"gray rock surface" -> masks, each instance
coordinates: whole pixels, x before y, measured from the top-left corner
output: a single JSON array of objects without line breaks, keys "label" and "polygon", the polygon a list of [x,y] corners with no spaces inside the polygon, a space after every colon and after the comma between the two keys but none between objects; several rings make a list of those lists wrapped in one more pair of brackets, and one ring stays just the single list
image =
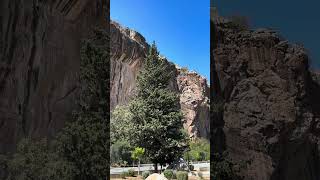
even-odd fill
[{"label": "gray rock surface", "polygon": [[269,29],[249,30],[240,29],[231,22],[220,17],[213,24],[213,29],[212,33],[214,46],[212,53],[214,60],[211,66],[212,70],[213,88],[212,94],[214,98],[222,98],[224,102],[223,110],[214,114],[212,132],[213,142],[221,147],[213,150],[218,151],[226,149],[230,152],[230,156],[237,162],[246,164],[241,173],[245,176],[245,180],[316,180],[320,178],[319,170],[320,125],[320,88],[319,83],[309,70],[308,55],[302,47],[288,43],[275,32]]}]

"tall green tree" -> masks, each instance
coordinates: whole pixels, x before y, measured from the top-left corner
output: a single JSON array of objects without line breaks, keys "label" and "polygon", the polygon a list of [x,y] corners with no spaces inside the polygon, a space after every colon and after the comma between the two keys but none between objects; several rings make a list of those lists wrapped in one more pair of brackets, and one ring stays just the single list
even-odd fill
[{"label": "tall green tree", "polygon": [[107,38],[109,36],[102,30],[100,31],[96,31],[95,38],[83,42],[81,50],[80,73],[80,87],[79,108],[74,115],[73,121],[68,124],[59,135],[57,138],[57,145],[61,155],[74,164],[76,171],[76,180],[101,179],[105,179],[109,173],[109,118],[109,109],[108,105],[109,99],[109,73],[108,48],[109,42]]},{"label": "tall green tree", "polygon": [[135,126],[131,126],[128,136],[130,142],[133,146],[145,148],[145,154],[155,165],[157,171],[157,164],[163,165],[169,163],[182,156],[187,146],[186,136],[183,132],[183,116],[180,110],[179,103],[179,96],[171,90],[169,88],[170,79],[174,76],[174,68],[164,59],[160,57],[155,43],[153,43],[145,60],[144,66],[137,78],[137,95],[134,100],[130,103],[129,108],[132,114],[132,123]]}]

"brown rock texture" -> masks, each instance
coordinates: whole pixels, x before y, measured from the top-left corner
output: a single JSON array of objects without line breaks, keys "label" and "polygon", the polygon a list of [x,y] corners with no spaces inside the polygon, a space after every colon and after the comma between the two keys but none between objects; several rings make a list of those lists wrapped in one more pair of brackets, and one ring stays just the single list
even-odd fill
[{"label": "brown rock texture", "polygon": [[72,111],[75,107],[75,96],[78,89],[78,80],[80,57],[80,40],[89,37],[94,27],[99,27],[108,30],[109,26],[107,14],[109,14],[109,1],[89,0],[74,1],[68,0],[49,1],[31,0],[2,0],[0,3],[0,74],[0,153],[5,152],[12,151],[15,147],[16,142],[21,138],[26,136],[35,137],[51,137],[61,128],[68,119]]},{"label": "brown rock texture", "polygon": [[215,15],[212,25],[212,52],[213,62],[211,66],[213,83],[212,92],[213,98],[222,98],[224,103],[222,110],[213,114],[212,139],[213,143],[220,146],[220,148],[214,148],[214,151],[228,150],[232,158],[237,162],[246,164],[241,173],[245,180],[315,180],[320,179],[319,168],[320,128],[320,89],[318,76],[309,71],[308,56],[301,46],[290,44],[275,32],[269,29],[250,30],[241,28],[231,21]]},{"label": "brown rock texture", "polygon": [[[136,87],[136,78],[139,72],[143,67],[143,62],[147,52],[148,52],[149,46],[144,37],[139,33],[131,29],[122,27],[121,25],[115,22],[111,22],[110,30],[111,34],[111,76],[110,74],[111,82],[111,92],[110,97],[112,111],[117,105],[124,105],[133,97]],[[170,88],[180,94],[180,105],[186,121],[184,125],[185,129],[189,132],[190,137],[200,137],[209,138],[209,127],[210,123],[209,116],[209,88],[207,84],[206,79],[194,72],[181,70],[181,68],[177,67],[168,61],[168,64],[174,68],[176,72],[170,83]]]},{"label": "brown rock texture", "polygon": [[205,78],[194,72],[187,71],[182,68],[177,67],[179,74],[178,72],[177,80],[178,88],[180,95],[180,103],[181,109],[184,115],[186,120],[185,127],[189,133],[190,137],[202,137],[209,138],[210,131],[209,102],[209,88],[207,85],[207,81]]}]

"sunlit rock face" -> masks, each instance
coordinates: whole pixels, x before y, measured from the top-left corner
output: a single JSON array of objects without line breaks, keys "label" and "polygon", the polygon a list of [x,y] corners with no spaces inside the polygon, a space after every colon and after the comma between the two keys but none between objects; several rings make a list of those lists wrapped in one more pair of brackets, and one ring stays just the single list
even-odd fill
[{"label": "sunlit rock face", "polygon": [[320,116],[320,97],[319,74],[310,72],[308,62],[308,56],[302,47],[288,43],[275,32],[269,29],[248,30],[240,28],[230,21],[216,15],[212,24],[213,39],[212,54],[214,61],[211,68],[215,74],[213,87],[214,91],[212,95],[216,97],[222,97],[224,101],[223,115],[214,119],[215,124],[212,128],[214,142],[220,142],[236,162],[245,163],[241,173],[247,180],[315,180],[320,178],[319,174]]},{"label": "sunlit rock face", "polygon": [[14,0],[2,0],[0,3],[0,74],[0,152],[7,152],[14,149],[17,141],[21,138],[26,136],[35,137],[52,137],[58,130],[62,128],[70,116],[75,107],[76,94],[78,90],[78,80],[80,69],[80,43],[81,39],[89,38],[92,33],[93,28],[98,27],[108,30],[109,26],[108,18],[109,10],[107,5],[110,1],[88,0],[77,1],[63,0],[56,1]]},{"label": "sunlit rock face", "polygon": [[[111,22],[110,28],[111,34],[111,110],[115,108],[118,105],[125,105],[133,97],[136,89],[136,79],[138,74],[143,67],[143,62],[149,47],[144,37],[139,33],[133,30],[126,28],[115,22]],[[168,64],[175,70],[171,81],[170,82],[170,88],[180,94],[180,103],[181,109],[184,114],[184,118],[185,122],[184,127],[192,138],[200,137],[209,138],[209,127],[210,123],[209,116],[209,88],[206,79],[202,77],[197,73],[183,70],[179,67],[168,61]]]}]

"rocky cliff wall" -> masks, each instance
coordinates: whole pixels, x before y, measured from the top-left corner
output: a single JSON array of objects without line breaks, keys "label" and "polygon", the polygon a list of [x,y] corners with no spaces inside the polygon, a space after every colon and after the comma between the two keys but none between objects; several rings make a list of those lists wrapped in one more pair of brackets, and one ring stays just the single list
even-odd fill
[{"label": "rocky cliff wall", "polygon": [[234,23],[224,18],[215,16],[212,25],[212,41],[213,45],[212,55],[214,60],[212,64],[213,92],[213,98],[222,98],[224,103],[222,110],[214,115],[212,131],[213,142],[222,148],[214,148],[217,151],[226,149],[230,152],[230,156],[237,162],[246,164],[241,173],[245,176],[245,180],[315,180],[320,179],[319,168],[320,128],[320,85],[316,80],[318,76],[309,71],[308,56],[305,50],[300,46],[288,43],[285,39],[280,38],[277,32],[267,29],[249,30],[241,28]]},{"label": "rocky cliff wall", "polygon": [[[136,86],[136,78],[139,72],[143,67],[143,62],[147,52],[148,52],[149,46],[144,37],[137,32],[127,28],[122,27],[121,25],[115,22],[111,22],[110,30],[111,34],[111,95],[110,93],[111,101],[111,111],[116,106],[125,104],[133,97]],[[184,70],[178,67],[176,67],[168,61],[169,64],[174,67],[176,72],[170,83],[170,88],[180,94],[180,105],[185,117],[186,122],[184,125],[185,129],[189,132],[190,137],[202,137],[209,138],[209,127],[210,123],[209,116],[209,88],[205,79],[196,73]]]},{"label": "rocky cliff wall", "polygon": [[33,0],[2,0],[0,3],[0,36],[1,40],[0,45],[0,152],[7,152],[13,150],[17,141],[22,137],[28,136],[35,137],[53,136],[64,124],[68,119],[72,111],[75,107],[75,100],[78,87],[78,81],[80,57],[80,40],[89,37],[94,27],[99,27],[109,30],[109,24],[107,15],[109,14],[109,1],[89,0],[76,1],[70,0],[47,1]]}]

